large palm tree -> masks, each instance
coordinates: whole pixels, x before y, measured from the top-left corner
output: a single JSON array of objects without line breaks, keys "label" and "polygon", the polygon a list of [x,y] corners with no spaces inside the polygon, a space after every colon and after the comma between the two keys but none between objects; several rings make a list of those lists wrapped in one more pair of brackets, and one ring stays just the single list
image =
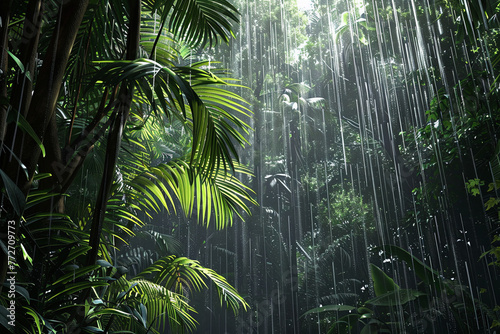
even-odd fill
[{"label": "large palm tree", "polygon": [[[124,269],[113,265],[112,251],[127,242],[135,226],[142,226],[147,213],[163,207],[169,210],[181,209],[206,224],[212,221],[220,228],[232,221],[232,214],[239,209],[247,210],[247,203],[252,201],[245,186],[232,174],[246,171],[237,161],[237,147],[245,145],[247,109],[243,100],[230,89],[240,88],[211,64],[198,59],[202,49],[230,39],[233,25],[238,20],[236,9],[225,0],[144,0],[28,0],[24,1],[2,1],[0,32],[0,174],[3,186],[2,232],[14,225],[16,233],[16,263],[18,287],[17,326],[26,332],[107,332],[128,328],[135,332],[159,329],[167,318],[170,327],[183,330],[194,326],[183,287],[202,287],[203,278],[211,279],[220,289],[222,298],[234,309],[247,304],[222,277],[188,259],[171,257],[168,253],[143,276],[127,277]],[[171,145],[182,149],[163,151],[150,143],[174,128],[181,129],[181,136]],[[5,281],[9,254],[2,252],[2,268],[0,279]],[[169,283],[168,274],[177,275],[179,286]],[[6,233],[1,240],[3,250],[10,242]],[[2,303],[7,306],[7,293],[3,290]]]}]

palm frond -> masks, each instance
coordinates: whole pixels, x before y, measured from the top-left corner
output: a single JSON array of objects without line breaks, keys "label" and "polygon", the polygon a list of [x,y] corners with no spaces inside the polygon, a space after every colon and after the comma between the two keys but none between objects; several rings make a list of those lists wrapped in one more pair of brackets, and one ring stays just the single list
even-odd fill
[{"label": "palm frond", "polygon": [[160,254],[173,254],[181,252],[181,245],[179,241],[175,238],[170,235],[156,231],[153,229],[147,230],[137,233],[137,238],[142,236],[154,242],[156,247],[157,252]]},{"label": "palm frond", "polygon": [[235,288],[228,283],[225,278],[215,272],[214,270],[201,266],[198,261],[193,260],[183,257],[178,257],[171,255],[160,259],[137,276],[143,278],[147,277],[152,281],[159,284],[163,284],[167,289],[171,289],[179,293],[184,293],[184,290],[191,291],[199,291],[207,287],[204,279],[207,279],[214,283],[219,295],[221,306],[224,302],[236,313],[241,306],[246,310],[248,306],[246,302],[238,293]]},{"label": "palm frond", "polygon": [[237,10],[228,0],[168,0],[156,1],[148,0],[144,2],[148,8],[153,11],[158,10],[162,21],[168,22],[168,30],[174,33],[177,38],[195,47],[207,45],[213,46],[217,43],[219,39],[227,43],[232,35],[232,23],[239,23]]},{"label": "palm frond", "polygon": [[120,278],[117,282],[110,287],[108,297],[125,310],[128,307],[134,309],[140,309],[142,303],[147,311],[147,324],[156,329],[167,328],[167,323],[171,330],[175,331],[184,332],[184,330],[193,331],[197,323],[191,314],[195,311],[188,303],[187,298],[179,294],[169,290],[163,286],[151,281],[146,280],[139,278],[135,278],[129,281],[124,278]]},{"label": "palm frond", "polygon": [[[151,209],[158,210],[161,203],[167,210],[175,209],[178,202],[183,211],[187,216],[191,216],[195,212],[200,222],[208,225],[213,218],[218,229],[232,223],[234,214],[241,216],[240,210],[249,214],[251,213],[246,203],[257,204],[250,194],[251,190],[238,179],[227,171],[220,171],[216,173],[209,173],[205,170],[196,168],[181,160],[173,160],[165,164],[161,164],[154,167],[144,167],[144,172],[137,176],[128,183],[129,187],[137,191],[135,198],[141,197]],[[245,174],[250,174],[244,166],[236,165],[234,171]]]},{"label": "palm frond", "polygon": [[238,117],[228,111],[247,117],[252,113],[245,105],[244,101],[239,95],[217,86],[237,87],[237,84],[227,82],[217,77],[209,71],[201,67],[207,63],[198,63],[190,67],[177,67],[172,69],[150,59],[139,59],[131,61],[102,61],[95,63],[101,67],[95,73],[89,85],[93,87],[97,83],[103,83],[107,86],[113,87],[127,81],[134,83],[140,93],[154,106],[160,105],[167,119],[179,119],[192,134],[191,163],[211,171],[227,166],[233,167],[233,159],[237,157],[237,151],[234,142],[243,147],[248,143],[244,136],[236,128],[246,133],[250,127]]}]

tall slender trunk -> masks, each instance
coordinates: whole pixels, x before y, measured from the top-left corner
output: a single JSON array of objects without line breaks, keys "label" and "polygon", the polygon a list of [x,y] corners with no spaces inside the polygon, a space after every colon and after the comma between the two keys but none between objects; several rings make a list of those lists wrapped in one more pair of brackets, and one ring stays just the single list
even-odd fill
[{"label": "tall slender trunk", "polygon": [[[115,173],[123,134],[129,114],[133,96],[133,88],[131,83],[124,82],[119,91],[116,105],[113,101],[113,96],[110,103],[116,107],[113,113],[111,127],[107,139],[106,153],[105,157],[104,168],[100,186],[97,196],[96,205],[94,209],[90,230],[89,245],[91,247],[86,260],[87,265],[91,265],[96,263],[98,257],[102,231],[105,214]],[[128,0],[129,10],[130,15],[129,20],[129,28],[127,36],[127,48],[126,59],[131,60],[136,59],[139,49],[141,14],[141,0]],[[86,314],[82,308],[77,306],[68,322],[69,330],[74,334],[80,333],[80,328]],[[90,289],[82,291],[76,304],[83,304],[90,294]],[[105,331],[106,333],[110,330],[113,319],[111,317]],[[97,118],[89,126],[91,131],[97,124]]]},{"label": "tall slender trunk", "polygon": [[[7,78],[6,74],[8,69],[8,27],[9,25],[12,0],[7,0],[0,3],[0,18],[2,23],[0,26],[0,99],[7,101]],[[0,146],[3,146],[3,139],[4,141],[6,131],[8,106],[0,101]],[[3,250],[0,254],[0,283],[4,283],[7,271],[8,257]],[[2,241],[7,245],[7,234],[3,231],[7,231],[6,220],[2,219],[0,225],[1,230],[0,235]],[[0,156],[2,151],[3,147],[0,147]],[[2,285],[0,285],[0,293],[2,289]]]},{"label": "tall slender trunk", "polygon": [[[110,191],[114,178],[123,132],[125,128],[129,113],[133,95],[133,88],[124,83],[119,94],[119,104],[116,111],[116,118],[108,137],[103,175],[93,216],[90,235],[89,244],[92,247],[86,261],[88,265],[94,264],[97,260],[102,228],[108,200],[110,195]],[[139,48],[141,4],[141,0],[129,0],[129,11],[130,15],[127,42],[127,60],[131,60],[136,59]]]},{"label": "tall slender trunk", "polygon": [[289,256],[290,262],[288,279],[286,283],[288,290],[286,293],[287,303],[285,308],[287,316],[291,318],[291,322],[287,322],[287,333],[299,333],[298,286],[297,251],[297,233],[300,229],[300,214],[298,209],[299,205],[298,191],[300,176],[298,172],[298,166],[300,159],[300,134],[295,120],[292,118],[288,125],[288,132],[290,136],[287,140],[287,163],[291,180],[290,188],[291,192],[290,209],[288,224],[287,228],[289,243]]},{"label": "tall slender trunk", "polygon": [[[108,136],[103,174],[95,208],[94,209],[89,241],[89,245],[92,248],[87,256],[87,265],[92,265],[97,261],[104,219],[108,200],[115,173],[123,134],[129,114],[133,96],[133,88],[131,84],[125,82],[121,88],[118,99],[119,103],[116,110],[116,117],[113,123],[112,128]],[[127,39],[127,52],[126,56],[127,60],[131,60],[136,59],[139,49],[141,14],[141,0],[128,0],[130,17],[129,20],[129,27]],[[115,317],[111,316],[105,329],[105,334],[110,331]],[[89,289],[82,296],[87,299]]]},{"label": "tall slender trunk", "polygon": [[116,165],[118,158],[123,133],[130,110],[131,92],[133,91],[124,85],[119,97],[119,104],[116,109],[115,113],[115,118],[111,129],[107,139],[106,153],[105,158],[103,174],[93,214],[90,233],[89,244],[92,248],[87,256],[87,265],[95,264],[98,254],[104,219],[111,188],[116,171]]},{"label": "tall slender trunk", "polygon": [[[48,128],[53,117],[56,104],[59,94],[68,60],[81,23],[90,0],[72,0],[67,2],[60,8],[58,25],[52,36],[47,53],[44,57],[42,66],[37,78],[31,102],[27,108],[26,118],[36,134],[43,142],[47,151],[52,151],[56,157],[60,155],[60,147],[57,140],[57,135],[55,127]],[[31,179],[34,174],[40,159],[41,149],[33,138],[29,135],[25,135],[20,131],[8,131],[12,133],[10,144],[14,147],[14,152],[21,160],[27,168],[29,179],[22,177],[23,172],[18,164],[3,164],[9,175],[19,186],[24,193],[28,194],[31,183]],[[37,4],[36,0],[30,3]],[[45,139],[50,136],[50,140]]]},{"label": "tall slender trunk", "polygon": [[10,103],[13,109],[25,117],[26,117],[32,96],[31,92],[33,88],[34,73],[38,48],[39,39],[41,31],[43,11],[42,0],[30,0],[29,2],[24,21],[22,38],[18,42],[15,47],[19,48],[19,59],[24,66],[24,72],[18,71],[17,77],[13,82],[13,86],[10,99]]},{"label": "tall slender trunk", "polygon": [[[60,10],[57,28],[53,34],[40,71],[37,76],[37,84],[33,85],[36,54],[40,33],[42,10],[42,0],[30,0],[27,9],[22,39],[15,45],[19,46],[19,55],[21,60],[25,65],[25,72],[19,74],[20,82],[13,86],[11,103],[21,115],[25,116],[35,133],[42,141],[52,157],[60,156],[60,148],[57,138],[57,128],[54,123],[50,127],[68,59],[80,26],[90,0],[75,0],[65,1]],[[4,144],[11,149],[13,154],[18,157],[27,168],[29,178],[24,175],[23,167],[10,158],[10,154],[3,154],[0,163],[0,167],[18,186],[26,196],[29,192],[32,178],[38,166],[41,153],[41,149],[32,137],[17,129],[14,122],[8,125]],[[33,260],[34,265],[32,275],[33,281],[38,283],[42,276],[43,262],[37,258]],[[33,289],[30,293],[34,296],[38,295],[39,284],[34,284]],[[5,273],[1,272],[0,282],[4,281]],[[18,226],[20,217],[14,217]],[[35,88],[32,95],[32,84]],[[37,256],[40,256],[40,252],[36,252]],[[31,72],[28,78],[27,71]]]},{"label": "tall slender trunk", "polygon": [[[8,28],[10,20],[11,8],[13,0],[4,0],[0,5],[0,18],[2,23],[0,26],[0,97],[7,99],[7,78],[6,74],[8,69]],[[4,103],[0,103],[0,141],[3,141],[5,135],[7,112],[7,107]]]}]

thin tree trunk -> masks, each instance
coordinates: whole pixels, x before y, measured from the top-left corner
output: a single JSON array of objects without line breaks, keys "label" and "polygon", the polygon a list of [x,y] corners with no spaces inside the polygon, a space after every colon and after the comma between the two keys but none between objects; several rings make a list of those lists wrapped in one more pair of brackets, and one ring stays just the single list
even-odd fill
[{"label": "thin tree trunk", "polygon": [[103,174],[94,211],[90,233],[89,244],[92,247],[87,258],[87,265],[95,264],[98,257],[98,253],[100,242],[104,218],[112,184],[114,179],[119,152],[123,131],[125,127],[130,108],[130,101],[131,97],[129,88],[123,88],[119,98],[120,100],[115,120],[112,125],[112,128],[108,136]]},{"label": "thin tree trunk", "polygon": [[[2,23],[0,26],[0,97],[7,99],[7,78],[6,74],[8,69],[8,25],[9,27],[12,0],[5,0],[0,3],[0,18]],[[0,103],[0,142],[5,138],[6,123],[7,113],[7,107],[4,103]]]},{"label": "thin tree trunk", "polygon": [[[97,261],[103,225],[107,204],[110,194],[110,190],[113,182],[121,144],[122,137],[129,114],[133,96],[133,87],[129,87],[124,83],[118,96],[119,104],[116,109],[117,114],[108,137],[103,175],[93,216],[90,233],[89,244],[92,247],[87,256],[87,265],[92,265]],[[128,0],[130,17],[129,20],[129,28],[127,42],[127,60],[131,60],[136,59],[139,48],[140,27],[141,19],[141,0]],[[114,319],[113,315],[109,320],[104,333],[108,333],[111,328]],[[88,297],[90,290],[87,290],[82,296],[84,301]]]},{"label": "thin tree trunk", "polygon": [[31,101],[35,66],[39,40],[41,30],[43,9],[41,0],[30,0],[24,22],[22,39],[15,46],[19,48],[19,58],[25,69],[24,72],[18,71],[18,76],[13,82],[12,93],[10,99],[10,103],[13,109],[25,117],[27,113]]},{"label": "thin tree trunk", "polygon": [[[7,79],[6,75],[8,68],[8,27],[9,25],[12,0],[10,0],[0,2],[0,17],[2,24],[0,27],[0,98],[7,102]],[[0,102],[0,142],[2,147],[6,131],[8,106],[5,104]],[[3,283],[6,277],[8,261],[8,257],[3,250],[0,254],[0,283]],[[1,230],[0,235],[3,242],[7,245],[7,234],[4,232],[7,231],[7,219],[2,219],[0,224]],[[2,289],[2,285],[0,285],[0,293]],[[0,150],[0,156],[2,151]]]},{"label": "thin tree trunk", "polygon": [[[59,94],[68,60],[81,23],[90,0],[73,0],[65,3],[62,7],[59,14],[58,27],[54,32],[47,53],[44,58],[43,65],[38,75],[33,96],[26,115],[27,120],[36,134],[46,146],[46,150],[59,151],[55,156],[60,156],[60,147],[57,141],[57,133],[46,133],[52,119]],[[12,136],[12,143],[15,143],[14,152],[27,167],[29,179],[25,180],[22,174],[21,167],[16,164],[4,164],[8,173],[26,195],[29,191],[31,180],[37,167],[42,150],[31,136],[24,136],[19,130],[16,136]],[[50,127],[50,132],[54,131],[55,127]],[[46,137],[50,136],[51,140],[45,141]]]},{"label": "thin tree trunk", "polygon": [[[128,117],[133,96],[132,87],[122,86],[119,98],[119,105],[117,108],[117,114],[111,131],[108,137],[103,175],[93,216],[90,235],[89,244],[92,247],[88,255],[87,262],[88,265],[94,264],[97,260],[103,223],[108,199],[110,195],[110,191],[113,181],[123,133]],[[141,4],[141,0],[128,0],[130,17],[129,20],[129,28],[127,42],[127,60],[131,60],[136,59],[139,48]]]},{"label": "thin tree trunk", "polygon": [[[26,118],[36,134],[42,141],[51,158],[59,159],[61,151],[57,138],[57,128],[54,123],[49,127],[54,116],[54,112],[67,63],[81,23],[90,0],[71,0],[64,3],[59,12],[58,27],[53,34],[41,69],[37,77],[37,83],[34,87],[34,92],[30,104],[31,90],[17,95],[21,102],[16,105],[26,113]],[[32,178],[38,166],[41,153],[41,149],[32,137],[16,130],[16,124],[8,125],[6,144],[28,169],[28,180],[25,176],[20,164],[9,160],[6,153],[2,158],[1,167],[18,186],[26,196],[29,192]],[[41,19],[41,0],[30,0],[25,23],[25,35],[20,45],[21,59],[27,63],[26,69],[34,72],[35,57]],[[34,265],[32,275],[34,284],[30,293],[38,297],[39,281],[42,276],[43,262],[38,257],[33,261]],[[14,91],[26,90],[26,86],[17,86]],[[24,85],[28,80],[27,76],[23,75]],[[1,272],[0,282],[6,277]],[[20,217],[15,217],[18,226]],[[33,72],[30,80],[34,79]],[[23,41],[27,46],[22,45]]]}]

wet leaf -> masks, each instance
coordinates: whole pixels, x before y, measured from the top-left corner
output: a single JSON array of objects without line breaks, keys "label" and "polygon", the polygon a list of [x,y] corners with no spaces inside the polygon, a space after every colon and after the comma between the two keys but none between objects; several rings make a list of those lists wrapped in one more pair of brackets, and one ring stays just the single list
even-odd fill
[{"label": "wet leaf", "polygon": [[371,274],[372,279],[374,284],[374,288],[376,296],[380,296],[392,291],[400,289],[398,285],[386,274],[378,267],[374,264],[370,264]]},{"label": "wet leaf", "polygon": [[486,208],[486,210],[489,210],[494,207],[500,203],[500,198],[492,197],[491,196],[485,204]]},{"label": "wet leaf", "polygon": [[397,290],[391,291],[384,294],[376,297],[365,302],[375,306],[396,306],[403,305],[425,294],[421,292],[415,290],[407,289],[399,289]]},{"label": "wet leaf", "polygon": [[420,260],[416,257],[411,254],[407,251],[397,246],[393,245],[385,245],[380,247],[376,247],[372,250],[375,252],[381,251],[388,257],[394,256],[403,261],[411,268],[415,271],[416,275],[424,282],[430,285],[433,285],[437,291],[441,291],[443,288],[443,281],[439,279],[440,274],[425,264]]},{"label": "wet leaf", "polygon": [[0,169],[0,174],[5,190],[14,210],[18,216],[21,216],[26,204],[26,200],[24,195],[17,185],[15,184],[5,172]]},{"label": "wet leaf", "polygon": [[350,311],[355,309],[355,307],[347,305],[328,305],[320,307],[311,309],[304,313],[302,316],[306,316],[305,315],[318,313],[330,311]]}]

